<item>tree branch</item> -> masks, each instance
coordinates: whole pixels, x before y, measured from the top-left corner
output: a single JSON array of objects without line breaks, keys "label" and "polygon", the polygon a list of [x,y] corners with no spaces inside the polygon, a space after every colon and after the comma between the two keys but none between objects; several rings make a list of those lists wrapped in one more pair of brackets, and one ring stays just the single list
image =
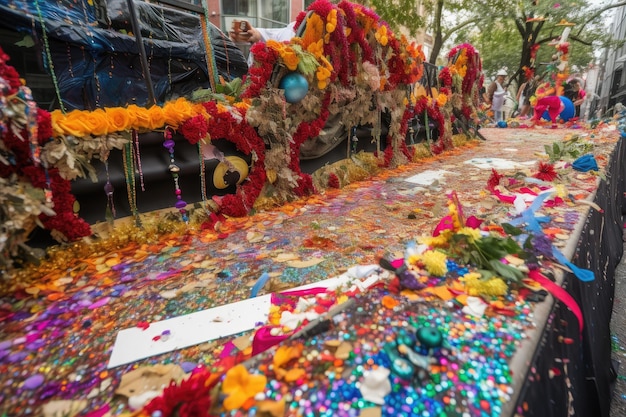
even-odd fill
[{"label": "tree branch", "polygon": [[484,19],[484,18],[477,17],[477,18],[470,19],[466,21],[462,22],[446,31],[446,34],[442,36],[442,38],[443,42],[447,41],[455,32],[463,28],[472,24],[475,24]]},{"label": "tree branch", "polygon": [[606,11],[615,8],[623,6],[626,6],[626,1],[621,1],[623,2],[608,5],[603,7],[599,9],[594,13],[585,21],[580,25],[580,29],[578,30],[577,35],[579,35],[583,31],[587,24],[599,16]]}]

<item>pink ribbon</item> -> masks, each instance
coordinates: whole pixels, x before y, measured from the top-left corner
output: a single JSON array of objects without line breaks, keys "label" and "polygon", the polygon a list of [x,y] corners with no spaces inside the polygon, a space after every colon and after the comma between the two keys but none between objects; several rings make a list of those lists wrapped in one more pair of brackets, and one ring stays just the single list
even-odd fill
[{"label": "pink ribbon", "polygon": [[252,346],[252,356],[265,351],[274,346],[287,339],[291,334],[273,336],[270,331],[276,326],[266,326],[258,329],[255,334],[253,339]]},{"label": "pink ribbon", "polygon": [[539,284],[552,294],[556,298],[564,304],[576,317],[578,319],[580,335],[582,340],[583,322],[583,315],[579,306],[572,296],[564,289],[543,275],[537,270],[533,270],[529,272],[528,276]]}]

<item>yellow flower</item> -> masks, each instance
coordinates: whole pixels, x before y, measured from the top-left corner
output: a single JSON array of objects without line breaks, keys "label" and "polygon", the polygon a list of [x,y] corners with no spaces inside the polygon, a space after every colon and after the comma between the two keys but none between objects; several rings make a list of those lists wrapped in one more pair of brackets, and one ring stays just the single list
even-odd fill
[{"label": "yellow flower", "polygon": [[223,402],[224,408],[228,411],[239,409],[250,399],[265,389],[267,378],[263,375],[255,375],[249,374],[246,368],[240,364],[232,368],[227,371],[222,385],[222,391],[229,396]]},{"label": "yellow flower", "polygon": [[272,305],[269,312],[268,319],[269,323],[276,325],[280,323],[281,315],[280,307]]},{"label": "yellow flower", "polygon": [[447,272],[447,267],[446,262],[447,258],[445,254],[441,252],[437,251],[430,250],[422,253],[422,261],[425,265],[426,269],[431,275],[440,276],[444,276]]},{"label": "yellow flower", "polygon": [[450,236],[453,232],[450,230],[444,230],[437,236],[426,237],[422,237],[418,238],[418,243],[433,247],[446,247],[448,244]]},{"label": "yellow flower", "polygon": [[506,295],[508,291],[508,286],[501,278],[495,277],[485,280],[481,276],[479,273],[469,273],[464,275],[461,279],[465,284],[467,294],[471,296],[486,296],[493,297]]},{"label": "yellow flower", "polygon": [[457,232],[457,234],[461,234],[467,236],[468,236],[468,240],[470,243],[474,243],[479,240],[480,240],[481,236],[480,230],[469,227],[461,227]]},{"label": "yellow flower", "polygon": [[293,346],[280,346],[275,353],[273,358],[273,362],[274,368],[278,368],[282,367],[294,359],[299,358],[302,354],[304,348],[304,344],[297,344]]}]

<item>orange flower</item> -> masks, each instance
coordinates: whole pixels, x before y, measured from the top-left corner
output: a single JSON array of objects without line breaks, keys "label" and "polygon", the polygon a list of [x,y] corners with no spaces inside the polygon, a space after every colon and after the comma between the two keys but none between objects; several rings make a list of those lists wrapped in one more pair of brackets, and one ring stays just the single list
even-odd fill
[{"label": "orange flower", "polygon": [[307,18],[307,22],[305,32],[302,38],[302,44],[305,49],[308,49],[308,46],[314,43],[316,43],[323,38],[324,26],[323,22],[318,14],[313,14]]},{"label": "orange flower", "polygon": [[222,391],[228,395],[223,404],[224,408],[228,411],[239,409],[250,399],[264,390],[268,379],[263,375],[255,375],[249,374],[246,368],[240,364],[232,368],[227,371],[222,386]]},{"label": "orange flower", "polygon": [[332,9],[329,13],[327,17],[326,30],[327,33],[332,33],[336,29],[337,23],[337,11],[336,9]]},{"label": "orange flower", "polygon": [[104,135],[109,132],[109,124],[106,112],[102,109],[97,109],[91,112],[83,112],[82,119],[83,123],[87,126],[87,134],[91,134],[97,136]]},{"label": "orange flower", "polygon": [[313,55],[318,59],[323,56],[323,39],[319,39],[317,42],[313,42],[309,44],[306,48],[307,51]]},{"label": "orange flower", "polygon": [[297,69],[299,61],[299,59],[296,53],[291,50],[285,52],[282,56],[283,61],[289,70],[293,71]]},{"label": "orange flower", "polygon": [[386,46],[388,42],[388,34],[386,25],[382,25],[376,30],[375,37],[377,40],[382,46]]},{"label": "orange flower", "polygon": [[443,107],[447,102],[448,98],[446,94],[440,93],[439,93],[437,97],[437,103],[439,107]]},{"label": "orange flower", "polygon": [[285,400],[283,399],[279,401],[266,400],[258,402],[257,408],[259,412],[265,415],[269,415],[273,417],[281,417],[285,415]]},{"label": "orange flower", "polygon": [[109,130],[112,132],[117,132],[127,130],[131,125],[131,121],[128,113],[126,109],[119,107],[115,107],[113,108],[106,108],[104,109],[109,122]]},{"label": "orange flower", "polygon": [[150,117],[147,109],[133,104],[128,106],[127,111],[129,112],[129,116],[136,121],[135,128],[139,130],[144,129],[149,129],[150,121]]},{"label": "orange flower", "polygon": [[174,101],[166,103],[163,108],[164,124],[169,125],[175,128],[188,119],[197,115],[197,110],[194,109],[194,105],[182,97]]},{"label": "orange flower", "polygon": [[277,350],[274,356],[273,360],[273,364],[275,368],[279,368],[283,366],[292,360],[300,357],[304,348],[303,344],[299,344],[294,346],[280,346]]},{"label": "orange flower", "polygon": [[79,110],[74,110],[65,115],[58,110],[55,110],[52,114],[51,120],[53,129],[57,132],[56,136],[69,134],[73,136],[80,137],[90,134],[85,125],[81,120],[82,116],[82,112]]},{"label": "orange flower", "polygon": [[388,295],[387,295],[382,298],[382,303],[384,307],[388,309],[392,309],[400,304],[400,302],[394,298]]},{"label": "orange flower", "polygon": [[149,117],[148,122],[148,128],[151,130],[155,130],[164,126],[165,124],[165,119],[162,107],[156,106],[149,107],[148,112]]}]

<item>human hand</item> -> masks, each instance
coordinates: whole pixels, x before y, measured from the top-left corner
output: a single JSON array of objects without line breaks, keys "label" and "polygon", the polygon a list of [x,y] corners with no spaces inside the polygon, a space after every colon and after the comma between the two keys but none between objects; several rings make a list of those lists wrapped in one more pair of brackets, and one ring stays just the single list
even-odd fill
[{"label": "human hand", "polygon": [[259,32],[246,21],[233,21],[233,25],[231,30],[229,34],[231,38],[234,42],[243,43],[254,43],[262,40]]}]

